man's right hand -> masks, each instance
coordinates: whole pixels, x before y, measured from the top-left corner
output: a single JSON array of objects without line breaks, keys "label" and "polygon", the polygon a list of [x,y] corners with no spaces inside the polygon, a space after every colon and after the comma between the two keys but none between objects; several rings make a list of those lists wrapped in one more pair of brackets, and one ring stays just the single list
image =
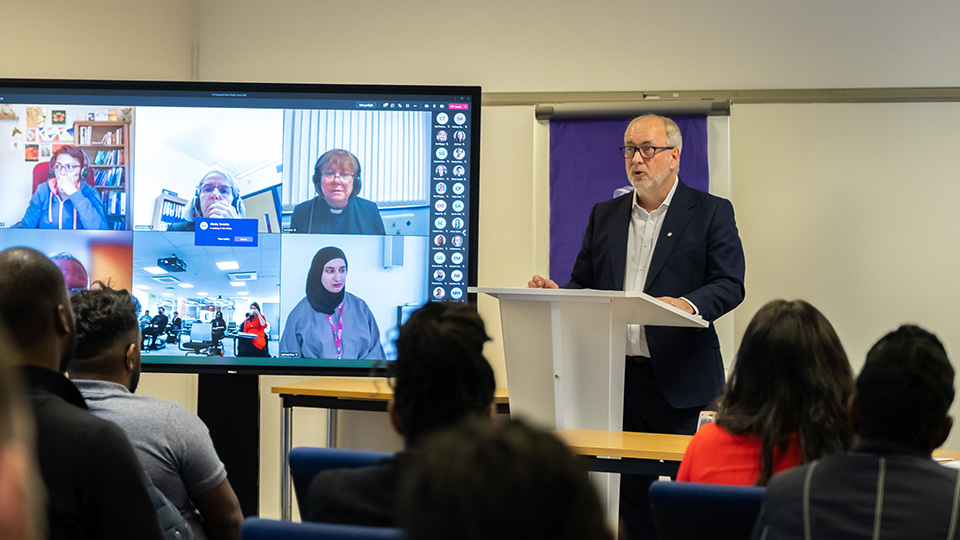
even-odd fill
[{"label": "man's right hand", "polygon": [[530,281],[528,281],[527,287],[530,288],[558,289],[559,287],[556,282],[548,278],[543,277],[538,275],[534,275]]}]

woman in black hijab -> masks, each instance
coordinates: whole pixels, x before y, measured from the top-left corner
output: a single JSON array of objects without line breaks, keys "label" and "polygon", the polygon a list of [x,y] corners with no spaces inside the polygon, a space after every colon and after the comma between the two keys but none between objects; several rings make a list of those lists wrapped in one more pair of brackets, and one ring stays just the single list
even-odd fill
[{"label": "woman in black hijab", "polygon": [[384,352],[380,340],[380,332],[374,316],[365,301],[345,290],[347,274],[347,259],[343,251],[336,247],[328,246],[318,251],[314,257],[306,281],[306,295],[289,314],[280,341],[280,356],[332,359],[384,359]]}]

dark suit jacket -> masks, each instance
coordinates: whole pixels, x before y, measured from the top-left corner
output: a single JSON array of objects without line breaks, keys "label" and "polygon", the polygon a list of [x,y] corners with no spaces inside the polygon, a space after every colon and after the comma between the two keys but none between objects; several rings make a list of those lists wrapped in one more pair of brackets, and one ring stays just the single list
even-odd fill
[{"label": "dark suit jacket", "polygon": [[[705,329],[646,327],[646,334],[654,370],[665,398],[674,408],[687,408],[706,405],[719,395],[724,377],[718,339],[712,322],[738,305],[744,297],[745,260],[730,201],[688,187],[679,180],[677,188],[661,228],[643,291],[652,296],[685,297],[696,305],[701,316],[712,323]],[[567,288],[588,288],[604,290],[623,290],[629,227],[633,192],[594,206]],[[628,387],[624,394],[629,406],[631,393]]]}]

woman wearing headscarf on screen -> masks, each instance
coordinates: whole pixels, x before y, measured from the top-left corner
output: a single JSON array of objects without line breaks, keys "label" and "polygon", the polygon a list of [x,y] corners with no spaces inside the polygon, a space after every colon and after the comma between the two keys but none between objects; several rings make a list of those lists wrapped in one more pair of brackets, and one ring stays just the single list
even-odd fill
[{"label": "woman wearing headscarf on screen", "polygon": [[384,359],[385,355],[380,342],[380,332],[376,321],[365,301],[345,290],[347,271],[347,260],[343,251],[336,247],[329,246],[319,250],[313,259],[306,281],[306,297],[299,302],[289,314],[280,341],[280,356],[293,354],[306,358],[339,359]]},{"label": "woman wearing headscarf on screen", "polygon": [[361,168],[358,158],[350,152],[342,149],[334,149],[326,152],[317,160],[314,170],[313,181],[318,195],[312,199],[297,205],[294,209],[291,221],[292,232],[307,233],[384,235],[385,229],[376,203],[358,196],[361,189]]}]

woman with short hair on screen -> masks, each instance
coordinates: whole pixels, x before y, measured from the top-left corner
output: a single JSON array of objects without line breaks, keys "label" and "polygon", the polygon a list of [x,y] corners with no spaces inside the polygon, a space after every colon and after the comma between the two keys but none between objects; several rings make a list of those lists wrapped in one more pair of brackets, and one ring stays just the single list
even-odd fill
[{"label": "woman with short hair on screen", "polygon": [[233,219],[245,217],[245,210],[238,185],[233,175],[222,169],[212,169],[203,176],[198,184],[195,196],[187,212],[186,221],[171,224],[166,231],[194,231],[196,218],[214,218]]},{"label": "woman with short hair on screen", "polygon": [[360,162],[354,154],[342,149],[332,149],[319,156],[314,168],[313,181],[318,195],[310,200],[297,205],[294,209],[291,220],[292,232],[304,233],[385,235],[385,229],[376,203],[358,196],[362,186]]},{"label": "woman with short hair on screen", "polygon": [[854,435],[846,413],[847,402],[854,390],[854,381],[850,364],[834,328],[820,311],[803,300],[774,300],[761,307],[746,329],[725,391],[720,400],[716,423],[703,425],[694,436],[685,453],[677,476],[678,480],[704,483],[765,486],[773,474],[832,453],[848,450],[853,445]]},{"label": "woman with short hair on screen", "polygon": [[345,290],[347,274],[347,259],[343,251],[336,247],[328,246],[318,251],[314,257],[306,281],[306,296],[289,313],[281,338],[279,351],[281,356],[288,355],[305,358],[330,359],[385,359],[380,339],[379,328],[372,312],[365,301]]},{"label": "woman with short hair on screen", "polygon": [[25,228],[107,230],[109,226],[99,192],[86,181],[90,175],[89,160],[85,152],[78,147],[71,145],[64,145],[55,152],[50,161],[49,168],[49,178],[37,186],[23,218],[15,227]]}]

